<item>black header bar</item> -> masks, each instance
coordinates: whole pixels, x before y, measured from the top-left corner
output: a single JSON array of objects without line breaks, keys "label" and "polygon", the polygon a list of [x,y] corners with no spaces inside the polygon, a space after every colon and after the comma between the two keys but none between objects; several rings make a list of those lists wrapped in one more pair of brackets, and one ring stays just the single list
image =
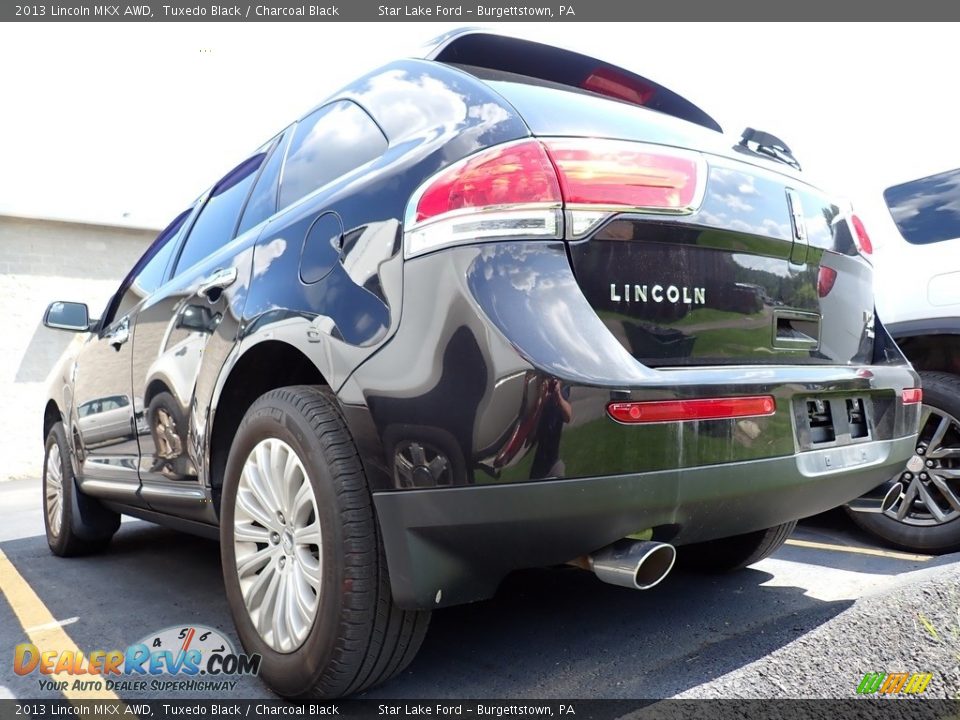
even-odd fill
[{"label": "black header bar", "polygon": [[[800,2],[771,2],[767,0],[685,0],[679,3],[660,0],[537,0],[514,2],[502,0],[479,0],[408,3],[379,0],[268,0],[249,2],[198,0],[134,0],[130,2],[97,2],[89,0],[39,0],[35,2],[4,0],[0,5],[0,22],[59,22],[163,22],[366,21],[396,22],[415,21],[457,22],[469,25],[509,21],[536,22],[662,21],[676,20],[737,21],[773,20],[782,21],[821,20],[862,22],[866,20],[960,20],[960,3],[941,0],[914,0],[910,3],[879,0],[867,3],[850,0],[804,0]],[[817,43],[803,27],[785,31],[784,42],[796,42],[798,52],[810,51]],[[857,29],[851,28],[851,52],[855,52]]]}]

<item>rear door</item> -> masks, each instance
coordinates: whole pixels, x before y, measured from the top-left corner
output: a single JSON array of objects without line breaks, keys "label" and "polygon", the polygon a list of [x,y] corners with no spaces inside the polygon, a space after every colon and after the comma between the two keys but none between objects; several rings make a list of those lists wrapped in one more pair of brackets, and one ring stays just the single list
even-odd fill
[{"label": "rear door", "polygon": [[215,519],[207,490],[200,482],[210,395],[215,378],[235,341],[252,266],[252,249],[264,221],[275,210],[276,184],[282,154],[278,137],[224,176],[201,201],[202,206],[180,248],[169,280],[146,302],[137,317],[133,346],[133,396],[143,405],[145,421],[139,433],[141,493],[152,509],[204,521]]},{"label": "rear door", "polygon": [[189,213],[185,211],[175,218],[158,236],[124,280],[104,311],[99,332],[89,339],[78,355],[74,385],[76,416],[73,432],[85,482],[92,480],[101,484],[99,491],[102,495],[130,504],[138,504],[139,479],[137,469],[139,451],[135,429],[141,421],[143,408],[131,396],[132,329],[141,303],[161,282]]}]

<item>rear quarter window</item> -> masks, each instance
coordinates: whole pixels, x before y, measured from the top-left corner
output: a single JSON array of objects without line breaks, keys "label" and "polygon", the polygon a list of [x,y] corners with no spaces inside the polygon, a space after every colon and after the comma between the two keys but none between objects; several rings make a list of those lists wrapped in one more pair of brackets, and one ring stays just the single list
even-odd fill
[{"label": "rear quarter window", "polygon": [[338,101],[320,108],[303,120],[296,128],[282,172],[279,207],[283,208],[343,175],[375,159],[384,153],[387,147],[387,140],[379,128],[364,110],[350,101]]},{"label": "rear quarter window", "polygon": [[902,236],[911,244],[922,245],[960,238],[960,168],[888,188],[884,193],[884,199]]}]

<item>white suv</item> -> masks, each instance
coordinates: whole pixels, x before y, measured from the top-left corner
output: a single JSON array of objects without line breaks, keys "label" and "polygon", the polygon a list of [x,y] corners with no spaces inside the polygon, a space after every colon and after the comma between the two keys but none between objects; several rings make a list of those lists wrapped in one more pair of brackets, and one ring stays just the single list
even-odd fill
[{"label": "white suv", "polygon": [[919,551],[944,552],[960,548],[960,169],[941,170],[885,189],[882,194],[888,211],[872,217],[871,236],[878,241],[874,255],[876,305],[880,319],[922,377],[924,406],[917,452],[900,475],[904,490],[897,501],[883,513],[850,512],[857,524],[895,545]]}]

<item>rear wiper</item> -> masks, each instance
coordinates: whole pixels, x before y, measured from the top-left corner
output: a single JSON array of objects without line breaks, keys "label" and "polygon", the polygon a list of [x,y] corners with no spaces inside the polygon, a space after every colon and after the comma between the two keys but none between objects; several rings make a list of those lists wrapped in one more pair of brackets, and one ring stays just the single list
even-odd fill
[{"label": "rear wiper", "polygon": [[774,135],[748,127],[743,131],[739,146],[751,152],[765,156],[788,165],[799,171],[801,166],[786,143]]}]

